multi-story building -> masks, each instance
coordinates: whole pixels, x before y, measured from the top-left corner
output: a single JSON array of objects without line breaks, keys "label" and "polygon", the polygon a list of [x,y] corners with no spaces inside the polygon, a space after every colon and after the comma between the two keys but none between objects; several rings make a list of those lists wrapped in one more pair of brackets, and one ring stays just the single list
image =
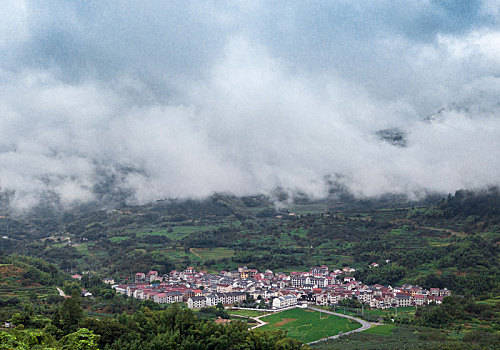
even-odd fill
[{"label": "multi-story building", "polygon": [[273,299],[272,305],[273,309],[279,309],[293,306],[297,305],[298,300],[296,296],[292,294],[291,294]]},{"label": "multi-story building", "polygon": [[197,309],[202,308],[206,306],[206,297],[202,296],[195,296],[191,297],[187,300],[188,308],[193,309]]}]

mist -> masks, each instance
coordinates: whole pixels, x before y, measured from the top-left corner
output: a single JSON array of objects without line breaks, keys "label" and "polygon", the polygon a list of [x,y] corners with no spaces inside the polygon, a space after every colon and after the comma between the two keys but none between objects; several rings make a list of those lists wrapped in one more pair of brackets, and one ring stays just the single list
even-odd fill
[{"label": "mist", "polygon": [[[0,27],[0,190],[12,193],[11,204],[19,210],[30,209],[49,194],[66,206],[102,200],[114,194],[126,196],[128,203],[139,204],[165,198],[202,198],[219,191],[238,195],[269,194],[277,187],[319,198],[328,194],[328,179],[334,177],[356,197],[373,197],[395,192],[416,199],[428,193],[448,193],[460,189],[500,185],[500,37],[498,1],[467,2],[466,9],[452,2],[416,1],[398,5],[388,2],[275,2],[253,1],[205,3],[191,2],[88,2],[77,4],[60,1],[9,1],[0,5],[5,18]],[[403,147],[378,137],[377,131],[396,128],[406,138]]]}]

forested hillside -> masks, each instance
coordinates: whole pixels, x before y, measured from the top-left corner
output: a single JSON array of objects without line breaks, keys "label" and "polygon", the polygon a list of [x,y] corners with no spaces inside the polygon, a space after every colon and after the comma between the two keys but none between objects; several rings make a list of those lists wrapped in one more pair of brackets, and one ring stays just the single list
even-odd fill
[{"label": "forested hillside", "polygon": [[[257,269],[290,272],[324,264],[334,268],[355,267],[355,278],[369,284],[397,285],[411,283],[429,287],[447,288],[473,302],[470,306],[461,302],[414,315],[407,321],[418,327],[431,324],[438,329],[456,329],[461,334],[481,329],[490,332],[496,329],[500,290],[499,245],[500,237],[498,204],[500,196],[496,189],[478,193],[460,191],[431,205],[420,203],[397,204],[381,208],[371,202],[364,207],[357,201],[355,205],[331,201],[309,201],[303,198],[286,206],[277,206],[268,198],[261,196],[240,198],[232,196],[217,195],[202,201],[160,201],[149,205],[124,207],[114,210],[93,211],[78,209],[54,215],[40,216],[40,212],[25,216],[8,215],[0,219],[0,226],[2,231],[0,265],[2,296],[2,321],[13,320],[34,331],[41,343],[64,347],[72,339],[87,339],[105,348],[116,349],[154,348],[157,342],[172,342],[176,344],[206,346],[206,341],[253,344],[257,338],[243,326],[234,324],[227,328],[205,324],[189,312],[180,310],[160,311],[155,303],[122,298],[101,282],[103,277],[112,277],[118,282],[131,278],[138,271],[157,270],[160,274],[190,266],[211,271],[234,269],[242,265]],[[69,295],[84,288],[93,294],[94,299],[78,301],[84,312],[69,326],[64,324],[63,299],[57,294],[55,286],[59,286]],[[25,344],[33,335],[17,329],[7,341]],[[291,342],[282,334],[268,334],[270,344]],[[81,282],[69,280],[69,273],[85,273]],[[436,322],[436,315],[448,314],[444,323]],[[168,320],[172,318],[186,319],[186,325]],[[98,322],[90,315],[108,315]],[[374,262],[379,264],[378,268],[368,268]],[[123,313],[134,316],[117,317]],[[463,330],[459,324],[472,328]]]},{"label": "forested hillside", "polygon": [[[449,287],[463,294],[480,295],[498,289],[498,243],[500,239],[499,212],[500,195],[497,189],[481,192],[460,191],[441,200],[434,205],[421,206],[415,203],[397,208],[373,209],[358,209],[359,202],[349,209],[350,201],[343,204],[326,200],[312,202],[302,198],[286,207],[276,207],[270,199],[262,196],[240,198],[232,196],[217,195],[202,201],[160,201],[149,205],[97,211],[75,210],[41,218],[39,211],[33,216],[7,216],[0,219],[0,227],[5,238],[0,241],[0,247],[4,252],[15,253],[36,257],[55,264],[67,271],[92,271],[119,279],[150,268],[166,273],[175,268],[181,269],[190,265],[211,270],[232,269],[242,264],[257,268],[290,271],[301,267],[325,264],[341,266],[349,264],[357,269],[357,277],[379,283],[418,282],[424,285],[436,284]],[[368,269],[369,263],[391,261],[375,271]],[[372,201],[367,208],[374,208]]]}]

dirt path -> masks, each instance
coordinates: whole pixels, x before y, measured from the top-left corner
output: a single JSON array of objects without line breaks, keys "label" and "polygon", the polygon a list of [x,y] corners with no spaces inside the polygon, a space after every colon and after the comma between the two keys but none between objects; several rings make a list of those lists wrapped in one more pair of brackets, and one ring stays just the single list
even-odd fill
[{"label": "dirt path", "polygon": [[197,253],[196,254],[195,250],[192,248],[191,247],[189,251],[194,255],[198,257],[203,261],[205,261],[205,259]]},{"label": "dirt path", "polygon": [[449,233],[451,237],[452,236],[455,235],[460,237],[464,237],[466,233],[462,232],[458,232],[451,229],[439,228],[432,227],[426,226],[420,226],[416,225],[416,228],[426,229],[428,230],[444,232]]},{"label": "dirt path", "polygon": [[450,237],[454,235],[460,237],[464,237],[467,235],[463,232],[459,232],[451,229],[445,228],[440,228],[428,226],[421,226],[417,224],[411,220],[407,219],[397,219],[399,220],[394,220],[389,222],[396,224],[397,223],[405,223],[413,225],[414,228],[419,229],[424,229],[428,230],[441,232],[445,232],[450,234]]}]

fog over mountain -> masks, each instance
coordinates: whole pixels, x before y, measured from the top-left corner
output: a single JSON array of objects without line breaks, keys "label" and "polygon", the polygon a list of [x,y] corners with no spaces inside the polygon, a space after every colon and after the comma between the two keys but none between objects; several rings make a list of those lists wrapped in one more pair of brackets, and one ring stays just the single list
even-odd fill
[{"label": "fog over mountain", "polygon": [[[0,190],[14,193],[12,204],[18,209],[30,208],[48,193],[67,205],[102,199],[103,191],[124,194],[132,204],[170,197],[203,197],[215,192],[230,192],[238,195],[270,192],[277,187],[318,197],[327,194],[327,179],[335,177],[356,196],[377,196],[388,192],[405,194],[413,198],[429,192],[452,192],[458,189],[500,184],[500,1],[406,1],[402,5],[392,1],[245,1],[211,2],[187,1],[37,1],[5,0],[0,5],[2,16],[0,23]],[[397,131],[404,142],[391,142],[392,131]]]}]

